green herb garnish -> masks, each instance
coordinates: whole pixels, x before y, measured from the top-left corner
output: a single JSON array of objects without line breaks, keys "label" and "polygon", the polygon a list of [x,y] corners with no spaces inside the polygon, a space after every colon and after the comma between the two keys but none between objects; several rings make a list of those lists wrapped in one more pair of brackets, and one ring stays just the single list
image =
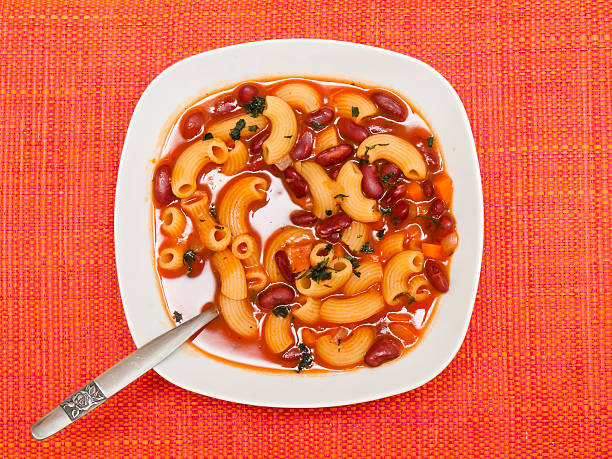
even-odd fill
[{"label": "green herb garnish", "polygon": [[230,134],[231,138],[235,141],[240,139],[241,135],[240,133],[244,128],[246,124],[244,120],[245,119],[240,119],[236,124],[236,126],[230,130]]},{"label": "green herb garnish", "polygon": [[394,175],[393,173],[389,173],[380,178],[379,177],[379,181],[388,185],[392,186],[394,184],[390,181],[394,179]]},{"label": "green herb garnish", "polygon": [[207,140],[213,139],[213,137],[212,133],[209,132],[204,134],[203,139],[204,141]]},{"label": "green herb garnish", "polygon": [[328,244],[330,243],[326,244],[325,248],[324,248],[327,254],[328,253],[332,250],[333,247],[332,244]]},{"label": "green herb garnish", "polygon": [[435,137],[431,136],[427,138],[427,144],[429,148],[433,147],[434,139],[434,138]]},{"label": "green herb garnish", "polygon": [[300,361],[298,364],[296,372],[300,373],[304,369],[308,367],[312,364],[313,360],[312,356],[308,347],[305,344],[301,343],[298,346],[301,353],[300,356]]},{"label": "green herb garnish", "polygon": [[213,218],[215,220],[218,222],[218,218],[217,216],[215,207],[211,207],[209,211],[210,214]]},{"label": "green herb garnish", "polygon": [[219,230],[223,230],[224,228],[223,226],[215,225],[214,228]]},{"label": "green herb garnish", "polygon": [[325,213],[327,216],[331,216],[333,212],[331,211],[333,210],[326,210]]},{"label": "green herb garnish", "polygon": [[182,314],[177,311],[174,311],[173,313],[173,317],[176,323],[178,323],[182,322],[183,319]]},{"label": "green herb garnish", "polygon": [[358,117],[359,115],[359,108],[353,106],[351,109],[352,117]]},{"label": "green herb garnish", "polygon": [[365,149],[364,156],[366,156],[370,150],[371,150],[377,147],[378,146],[386,146],[390,144],[386,143],[384,144],[375,144],[371,146],[366,146]]},{"label": "green herb garnish", "polygon": [[339,199],[343,201],[343,200],[345,200],[343,199],[348,197],[348,195],[341,194],[337,194],[339,195],[334,196],[334,199]]},{"label": "green herb garnish", "polygon": [[393,217],[392,222],[393,226],[397,226],[398,222],[398,218],[397,217]]},{"label": "green herb garnish", "polygon": [[358,263],[356,258],[351,256],[352,255],[345,254],[344,257],[345,258],[351,263],[353,272],[355,276],[360,277],[361,273],[357,271],[357,268],[361,267],[359,263]]},{"label": "green herb garnish", "polygon": [[370,246],[369,242],[367,242],[361,247],[360,252],[367,254],[369,254],[374,253],[374,249]]},{"label": "green herb garnish", "polygon": [[265,107],[265,99],[260,96],[255,97],[249,102],[244,105],[246,112],[250,114],[254,118],[258,117],[264,111]]},{"label": "green herb garnish", "polygon": [[189,250],[184,253],[183,258],[183,265],[187,266],[188,270],[187,275],[190,276],[192,271],[192,266],[197,254],[193,250]]},{"label": "green herb garnish", "polygon": [[383,229],[376,231],[376,235],[379,240],[382,240],[384,236],[385,230]]},{"label": "green herb garnish", "polygon": [[417,215],[416,218],[422,218],[427,219],[431,221],[438,226],[443,228],[443,226],[438,219],[435,218],[428,215]]},{"label": "green herb garnish", "polygon": [[393,298],[393,302],[394,301],[403,296],[408,296],[410,300],[411,301],[407,304],[413,304],[411,303],[415,302],[415,298],[407,292],[403,292],[398,294]]},{"label": "green herb garnish", "polygon": [[292,135],[286,135],[288,136],[284,136],[284,138],[288,139],[292,138]]},{"label": "green herb garnish", "polygon": [[253,132],[257,131],[259,127],[256,125],[252,125],[248,127],[248,130],[252,132]]},{"label": "green herb garnish", "polygon": [[291,310],[290,306],[284,305],[280,305],[273,308],[272,312],[275,316],[280,317],[286,318],[289,313]]},{"label": "green herb garnish", "polygon": [[369,158],[367,152],[364,156],[359,159],[359,166],[362,166],[364,164],[368,164],[369,162]]},{"label": "green herb garnish", "polygon": [[314,129],[320,129],[326,127],[323,125],[321,125],[315,121],[312,121],[311,124]]},{"label": "green herb garnish", "polygon": [[320,262],[315,266],[306,271],[296,279],[307,277],[318,283],[331,279],[331,273],[329,272],[332,268],[327,266],[330,258],[326,258],[326,259]]},{"label": "green herb garnish", "polygon": [[379,206],[379,212],[382,214],[387,215],[391,215],[392,211],[391,207],[385,209],[385,208]]}]

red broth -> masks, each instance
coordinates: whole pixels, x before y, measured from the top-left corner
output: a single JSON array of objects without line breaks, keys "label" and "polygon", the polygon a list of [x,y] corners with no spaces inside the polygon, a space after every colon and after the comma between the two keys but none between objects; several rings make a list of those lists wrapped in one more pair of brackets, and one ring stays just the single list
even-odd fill
[{"label": "red broth", "polygon": [[[442,155],[433,133],[424,119],[408,102],[390,91],[333,81],[292,78],[271,81],[248,82],[209,96],[186,108],[170,131],[157,164],[153,188],[153,212],[156,268],[168,314],[177,322],[188,320],[209,305],[218,303],[220,292],[218,276],[211,267],[212,251],[205,247],[190,217],[186,215],[186,227],[179,237],[170,237],[161,231],[161,213],[166,206],[180,207],[180,200],[157,190],[160,167],[172,170],[186,148],[203,140],[211,123],[235,116],[243,104],[238,94],[252,97],[255,88],[259,97],[273,95],[283,84],[299,82],[312,88],[319,94],[323,106],[332,108],[334,117],[330,124],[339,134],[339,142],[350,146],[350,155],[340,163],[359,160],[355,155],[359,142],[352,139],[351,129],[341,125],[355,124],[357,133],[365,131],[367,136],[385,133],[400,137],[415,147],[428,169],[423,180],[396,179],[393,164],[383,160],[376,161],[369,173],[374,174],[379,184],[373,183],[373,190],[382,187],[384,194],[377,200],[382,219],[368,224],[369,245],[353,252],[344,242],[317,236],[315,227],[309,228],[316,242],[331,243],[330,253],[339,258],[350,256],[358,264],[368,261],[380,262],[384,269],[388,261],[382,251],[386,241],[396,233],[405,232],[403,249],[422,251],[425,261],[422,274],[428,279],[427,290],[431,293],[419,302],[402,293],[400,304],[392,306],[386,303],[383,310],[358,322],[337,324],[321,320],[306,324],[292,314],[301,306],[296,301],[290,304],[292,344],[281,352],[273,353],[264,339],[263,326],[266,317],[275,314],[259,306],[258,293],[250,289],[247,299],[258,328],[255,338],[245,338],[233,332],[221,316],[193,339],[193,344],[208,354],[235,364],[275,370],[332,370],[347,369],[380,362],[373,357],[377,347],[386,350],[381,341],[390,342],[399,355],[405,354],[421,340],[434,313],[439,297],[448,286],[448,268],[457,240],[452,212],[452,183],[445,171]],[[210,163],[198,173],[197,188],[210,196],[210,207],[215,208],[233,183],[249,174],[265,178],[269,183],[265,201],[259,202],[249,211],[250,232],[259,244],[262,258],[266,241],[281,228],[294,226],[289,215],[312,209],[313,200],[310,192],[300,199],[288,189],[285,174],[275,166],[264,163],[256,143],[272,129],[269,125],[249,139],[241,138],[249,149],[248,162],[244,170],[230,177],[221,172],[221,165]],[[358,360],[347,365],[337,366],[323,360],[316,350],[315,339],[328,335],[338,340],[338,346],[352,336],[354,330],[369,325],[375,336],[369,351]],[[347,89],[376,102],[376,113],[357,121],[355,116],[347,116],[348,121],[341,121],[333,102],[334,96]],[[198,256],[189,276],[189,258],[179,270],[165,271],[159,264],[159,252],[168,247],[178,247]],[[321,126],[312,122],[313,116],[294,108],[297,124],[297,135],[307,128],[318,134]],[[338,164],[323,166],[332,178],[337,171]],[[340,291],[319,298],[323,302],[328,298],[342,296]],[[381,283],[376,283],[367,290],[381,292]],[[245,115],[244,134],[248,129],[251,115]],[[234,142],[230,139],[227,143],[231,153]]]}]

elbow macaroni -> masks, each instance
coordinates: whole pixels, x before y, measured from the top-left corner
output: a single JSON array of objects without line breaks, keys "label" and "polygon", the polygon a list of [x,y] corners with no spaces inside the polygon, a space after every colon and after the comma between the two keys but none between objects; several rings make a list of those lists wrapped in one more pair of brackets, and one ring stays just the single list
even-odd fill
[{"label": "elbow macaroni", "polygon": [[236,300],[220,294],[218,304],[221,315],[230,329],[240,336],[247,338],[255,338],[258,334],[257,322],[253,315],[253,311],[248,300],[244,299]]},{"label": "elbow macaroni", "polygon": [[303,295],[310,297],[319,298],[337,291],[347,282],[352,273],[352,266],[350,262],[343,258],[332,259],[330,254],[330,259],[329,263],[331,278],[320,282],[314,280],[307,276],[303,273],[297,278],[295,282],[297,290]]},{"label": "elbow macaroni", "polygon": [[266,107],[262,114],[269,119],[271,124],[271,129],[269,137],[263,142],[262,147],[263,157],[266,164],[275,164],[288,155],[296,142],[297,128],[297,123],[295,114],[289,105],[279,97],[271,96],[266,96]]},{"label": "elbow macaroni", "polygon": [[381,218],[381,214],[377,211],[377,201],[364,196],[361,189],[361,183],[363,175],[357,166],[354,162],[347,161],[341,168],[336,180],[338,184],[342,187],[345,196],[340,202],[343,211],[347,214],[354,220],[361,222],[372,222],[377,221]]},{"label": "elbow macaroni", "polygon": [[308,324],[313,324],[319,321],[320,317],[320,311],[321,303],[320,299],[308,297],[303,305],[297,309],[293,311],[293,315],[300,320]]},{"label": "elbow macaroni", "polygon": [[359,146],[355,156],[362,159],[367,154],[369,163],[382,159],[395,163],[402,171],[407,178],[413,180],[422,180],[426,178],[427,172],[427,168],[424,160],[421,154],[411,143],[399,137],[389,134],[378,134],[367,137]]},{"label": "elbow macaroni", "polygon": [[212,217],[209,210],[209,196],[204,192],[197,192],[193,197],[187,200],[181,200],[181,208],[188,214],[197,230],[201,240],[208,249],[215,251],[219,251],[223,250],[230,244],[231,238],[231,234],[227,228],[219,225]]},{"label": "elbow macaroni", "polygon": [[303,113],[309,113],[319,109],[322,103],[321,97],[317,91],[312,86],[301,83],[289,83],[282,86],[276,90],[275,95],[283,100],[293,107],[298,109]]},{"label": "elbow macaroni", "polygon": [[[356,120],[354,121],[359,122],[364,118],[373,115],[377,113],[377,107],[370,99],[356,93],[347,92],[343,92],[334,97],[334,99],[339,115]],[[357,109],[358,116],[353,116],[353,108]]]},{"label": "elbow macaroni", "polygon": [[160,216],[162,221],[160,228],[161,231],[169,236],[177,238],[182,234],[185,229],[186,225],[186,218],[184,214],[176,207],[167,207],[162,211]]},{"label": "elbow macaroni", "polygon": [[[215,122],[209,126],[206,130],[208,133],[212,134],[214,138],[220,139],[226,143],[234,142],[229,131],[235,128],[237,124],[240,120],[244,120],[245,126],[240,132],[240,138],[245,139],[249,139],[268,125],[268,121],[265,117],[260,115],[254,118],[249,114],[243,111],[242,112],[225,119]],[[248,129],[252,126],[256,126],[257,130],[252,131]]]},{"label": "elbow macaroni", "polygon": [[294,169],[301,175],[308,184],[313,201],[313,212],[316,217],[322,219],[327,218],[327,211],[331,211],[331,215],[337,214],[337,204],[334,196],[341,193],[340,189],[328,175],[324,168],[318,164],[312,161],[306,161],[302,162],[294,162]]},{"label": "elbow macaroni", "polygon": [[294,339],[291,330],[291,314],[289,314],[285,317],[277,316],[270,312],[265,320],[263,332],[265,341],[268,347],[272,353],[278,354],[284,351],[294,344]]},{"label": "elbow macaroni", "polygon": [[383,269],[381,263],[370,261],[362,262],[356,270],[361,276],[357,276],[354,272],[343,287],[343,293],[348,296],[354,295],[364,291],[373,285],[382,281],[383,275]]},{"label": "elbow macaroni", "polygon": [[368,240],[368,236],[369,228],[367,224],[356,221],[353,221],[348,228],[343,231],[341,239],[353,252],[358,252]]},{"label": "elbow macaroni", "polygon": [[258,176],[248,176],[237,180],[227,191],[218,207],[218,216],[222,225],[226,226],[234,237],[250,231],[250,226],[247,220],[250,207],[254,202],[266,199],[266,191],[269,187],[267,180]]},{"label": "elbow macaroni", "polygon": [[241,300],[247,298],[248,294],[247,289],[247,283],[245,273],[243,266],[237,258],[227,249],[220,252],[216,252],[211,258],[211,264],[214,270],[218,273],[220,280],[220,289],[222,294],[233,300]]},{"label": "elbow macaroni", "polygon": [[226,175],[234,175],[244,170],[246,167],[249,155],[248,149],[243,141],[237,140],[234,147],[230,152],[227,161],[222,165],[221,172]]},{"label": "elbow macaroni", "polygon": [[333,297],[322,302],[320,309],[320,315],[323,320],[328,322],[340,324],[359,322],[379,313],[384,309],[385,305],[382,294],[375,290],[371,290],[359,295],[348,297]]},{"label": "elbow macaroni", "polygon": [[374,343],[375,335],[373,327],[367,326],[362,326],[357,329],[347,338],[339,341],[330,335],[326,335],[317,339],[315,343],[315,350],[317,355],[328,364],[335,367],[342,367],[352,365],[362,361],[367,351]]},{"label": "elbow macaroni", "polygon": [[271,282],[282,282],[283,278],[276,264],[274,257],[276,253],[290,245],[305,242],[313,242],[314,238],[309,230],[288,226],[279,231],[269,238],[268,242],[264,250],[263,265],[268,275]]},{"label": "elbow macaroni", "polygon": [[315,154],[319,153],[335,146],[339,145],[339,141],[337,133],[335,128],[333,125],[328,127],[319,133],[316,138],[315,145],[313,150]]},{"label": "elbow macaroni", "polygon": [[422,252],[409,250],[397,254],[388,261],[384,269],[382,284],[382,292],[386,303],[392,306],[399,304],[402,300],[397,296],[408,292],[407,280],[413,273],[421,272],[423,268],[424,258]]}]

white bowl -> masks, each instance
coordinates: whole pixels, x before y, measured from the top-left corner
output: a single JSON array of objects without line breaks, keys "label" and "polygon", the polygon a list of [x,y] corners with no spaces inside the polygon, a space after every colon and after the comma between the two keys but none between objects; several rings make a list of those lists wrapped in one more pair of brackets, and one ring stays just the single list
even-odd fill
[{"label": "white bowl", "polygon": [[241,81],[278,76],[311,76],[347,80],[388,88],[401,94],[423,114],[434,131],[443,151],[448,172],[454,182],[453,212],[456,217],[460,243],[452,261],[450,275],[451,290],[441,298],[435,317],[421,343],[404,357],[379,367],[320,374],[260,371],[224,363],[209,357],[187,344],[155,368],[158,374],[182,388],[219,399],[255,405],[281,407],[326,407],[368,401],[408,391],[424,384],[436,376],[450,363],[461,345],[469,324],[479,280],[483,240],[483,200],[477,154],[465,109],[453,88],[438,72],[422,62],[398,53],[351,43],[321,40],[274,40],[237,45],[192,56],[173,65],[160,74],[147,88],[137,104],[128,129],[119,168],[115,206],[115,249],[119,284],[128,325],[136,345],[140,346],[174,326],[166,314],[155,275],[151,222],[151,179],[155,160],[160,152],[160,135],[188,101],[203,93],[210,93]]}]

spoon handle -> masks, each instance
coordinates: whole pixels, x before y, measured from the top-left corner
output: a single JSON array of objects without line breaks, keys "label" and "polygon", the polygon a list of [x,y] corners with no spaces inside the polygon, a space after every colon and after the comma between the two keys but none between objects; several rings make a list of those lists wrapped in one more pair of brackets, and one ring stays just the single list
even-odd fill
[{"label": "spoon handle", "polygon": [[99,406],[110,397],[144,374],[167,357],[194,334],[203,327],[218,316],[218,310],[214,307],[210,307],[197,316],[159,336],[136,350],[88,383],[42,417],[31,427],[31,434],[37,440],[43,440],[55,434]]}]

